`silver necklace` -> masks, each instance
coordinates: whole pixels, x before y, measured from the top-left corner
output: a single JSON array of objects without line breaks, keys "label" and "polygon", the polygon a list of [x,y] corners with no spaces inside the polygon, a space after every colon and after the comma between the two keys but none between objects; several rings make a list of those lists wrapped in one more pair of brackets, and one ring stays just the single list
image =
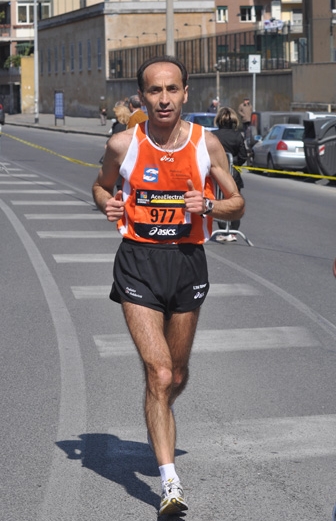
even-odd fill
[{"label": "silver necklace", "polygon": [[164,150],[165,151],[165,155],[163,155],[160,159],[160,161],[169,162],[174,162],[174,158],[173,156],[175,151],[176,145],[180,136],[182,128],[181,124],[180,127],[172,147],[172,150],[169,151],[157,142],[152,134],[151,134],[148,129],[150,139],[153,141],[156,146]]}]

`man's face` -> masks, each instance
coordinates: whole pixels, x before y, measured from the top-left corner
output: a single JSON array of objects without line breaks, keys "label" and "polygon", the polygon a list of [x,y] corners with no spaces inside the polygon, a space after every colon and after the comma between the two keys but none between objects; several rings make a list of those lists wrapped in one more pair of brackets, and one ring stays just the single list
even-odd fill
[{"label": "man's face", "polygon": [[149,118],[153,123],[162,125],[175,123],[181,113],[182,105],[186,102],[188,97],[187,93],[188,87],[183,87],[181,71],[174,63],[160,62],[148,66],[144,72],[144,89],[143,93],[139,93],[142,103],[146,106]]}]

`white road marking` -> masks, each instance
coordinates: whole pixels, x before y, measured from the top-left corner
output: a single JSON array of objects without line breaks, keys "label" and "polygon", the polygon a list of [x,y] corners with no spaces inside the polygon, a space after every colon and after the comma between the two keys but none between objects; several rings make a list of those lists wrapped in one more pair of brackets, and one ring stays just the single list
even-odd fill
[{"label": "white road marking", "polygon": [[70,239],[68,238],[75,239],[92,239],[97,238],[95,239],[108,238],[121,238],[121,235],[116,231],[71,231],[37,231],[38,236],[43,239]]},{"label": "white road marking", "polygon": [[[226,329],[210,330],[201,330],[197,331],[193,347],[193,353],[212,352],[227,352],[292,348],[314,346],[320,345],[317,339],[304,327],[271,327],[267,328]],[[94,336],[94,341],[101,357],[106,357],[121,355],[135,354],[135,349],[129,335],[125,334],[114,334],[98,335]]]},{"label": "white road marking", "polygon": [[[16,175],[21,178],[35,178],[40,177],[36,174],[31,174],[23,173],[21,169],[7,169],[8,172],[19,172],[21,173]],[[0,177],[12,178],[12,176],[8,174],[0,174]]]},{"label": "white road marking", "polygon": [[106,216],[101,213],[96,212],[91,214],[90,213],[80,214],[67,214],[63,213],[57,214],[25,214],[25,218],[28,220],[49,220],[47,219],[54,220],[106,220]]},{"label": "white road marking", "polygon": [[[258,295],[261,293],[251,286],[246,284],[211,284],[209,294],[208,292],[208,297],[223,297],[236,295],[237,296],[251,296]],[[74,286],[71,288],[76,299],[95,298],[106,298],[110,291],[112,281],[111,279],[111,284],[104,286]]]},{"label": "white road marking", "polygon": [[219,284],[211,283],[209,292],[208,296],[214,297],[221,296],[219,297],[226,296],[230,296],[234,295],[239,296],[252,296],[259,295],[262,293],[254,287],[248,284],[239,283],[227,284]]},{"label": "white road marking", "polygon": [[78,299],[104,298],[107,299],[111,289],[112,283],[108,287],[107,285],[101,286],[72,286],[71,289],[75,298]]},{"label": "white road marking", "polygon": [[[76,440],[79,446],[83,445],[83,441],[76,437],[87,430],[85,373],[76,329],[56,282],[34,242],[12,210],[0,198],[0,208],[7,217],[22,243],[39,280],[54,325],[59,353],[61,383],[58,424],[55,435],[57,441]],[[73,520],[77,518],[82,470],[82,464],[80,460],[69,460],[59,448],[55,445],[51,452],[50,473],[47,483],[44,483],[44,492],[37,519],[41,521],[54,521],[62,519]]]},{"label": "white road marking", "polygon": [[83,201],[75,201],[77,200],[71,201],[49,201],[21,200],[23,201],[17,200],[11,200],[11,204],[15,206],[33,205],[36,206],[92,206],[89,202]]},{"label": "white road marking", "polygon": [[113,254],[54,254],[53,257],[57,263],[97,263],[95,262],[104,263],[109,263],[114,261],[115,255]]},{"label": "white road marking", "polygon": [[[296,460],[311,457],[316,457],[336,455],[335,433],[336,429],[336,415],[323,415],[319,416],[308,416],[296,417],[251,419],[229,422],[219,428],[215,424],[191,425],[180,425],[180,430],[185,430],[185,436],[191,431],[196,433],[200,429],[206,429],[212,432],[206,449],[211,451],[210,445],[216,448],[217,456],[222,459],[239,458],[246,457],[255,461],[284,458],[289,458]],[[194,450],[198,448],[198,440],[203,440],[202,436],[195,435],[190,442]],[[223,447],[223,451],[218,451],[218,446]]]},{"label": "white road marking", "polygon": [[24,181],[18,180],[15,178],[11,178],[11,180],[5,180],[7,181],[0,180],[0,185],[34,185],[32,186],[41,185],[53,185],[56,183],[49,181],[40,181],[40,180],[36,182],[30,181]]},{"label": "white road marking", "polygon": [[[178,427],[179,439],[189,440],[187,445],[188,451],[197,452],[197,457],[209,460],[210,456],[215,456],[216,460],[228,463],[237,459],[257,462],[270,460],[289,459],[296,461],[308,458],[316,457],[335,456],[336,452],[335,436],[336,428],[336,415],[323,415],[319,416],[302,416],[279,418],[273,417],[236,421],[223,424],[203,422],[198,418],[197,422],[178,420]],[[146,428],[144,423],[143,432],[138,426],[134,427],[115,425],[107,430],[112,435],[107,447],[107,457],[112,457],[118,454],[118,458],[131,451],[138,451],[141,447],[134,443],[124,443],[128,442],[136,442],[143,443],[146,447]],[[207,450],[204,452],[204,435],[210,431],[212,436],[207,436]],[[185,448],[177,441],[177,449]]]},{"label": "white road marking", "polygon": [[51,194],[60,196],[60,194],[65,195],[71,195],[75,194],[75,192],[71,190],[63,190],[61,191],[56,189],[52,190],[44,189],[29,189],[25,190],[25,189],[21,190],[15,189],[10,189],[6,190],[0,190],[0,194],[16,194],[14,195],[23,194],[40,194],[47,195]]}]

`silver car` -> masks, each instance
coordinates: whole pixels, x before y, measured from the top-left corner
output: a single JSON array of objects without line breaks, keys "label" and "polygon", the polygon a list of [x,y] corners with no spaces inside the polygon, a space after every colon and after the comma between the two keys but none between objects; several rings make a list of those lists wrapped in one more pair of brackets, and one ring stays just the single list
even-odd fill
[{"label": "silver car", "polygon": [[304,150],[303,138],[304,130],[303,126],[295,124],[276,124],[270,130],[267,135],[263,138],[256,136],[258,142],[252,147],[253,161],[253,166],[262,168],[264,167],[270,170],[297,170],[301,171],[307,168]]}]

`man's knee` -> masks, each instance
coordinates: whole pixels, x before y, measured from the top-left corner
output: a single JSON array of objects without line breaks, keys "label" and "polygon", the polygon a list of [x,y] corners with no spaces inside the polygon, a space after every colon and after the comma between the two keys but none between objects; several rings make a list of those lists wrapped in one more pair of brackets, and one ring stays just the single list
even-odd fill
[{"label": "man's knee", "polygon": [[171,368],[163,366],[154,367],[150,366],[151,367],[146,367],[146,375],[147,385],[151,393],[156,394],[169,394],[173,385],[173,372]]}]

